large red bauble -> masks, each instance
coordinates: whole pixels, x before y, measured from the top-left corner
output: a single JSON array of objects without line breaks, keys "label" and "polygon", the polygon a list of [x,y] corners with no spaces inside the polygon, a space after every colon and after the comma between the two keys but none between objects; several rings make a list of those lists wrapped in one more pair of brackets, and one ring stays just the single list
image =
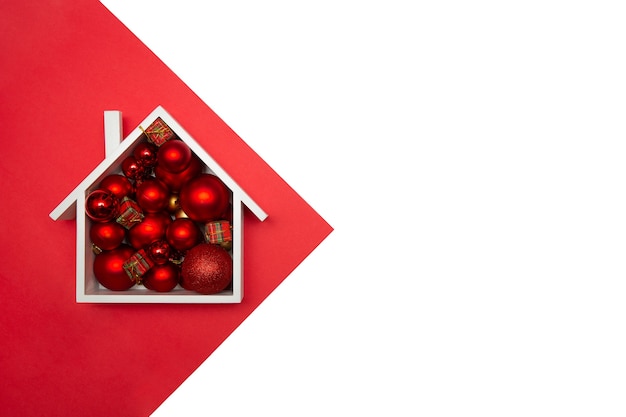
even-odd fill
[{"label": "large red bauble", "polygon": [[147,288],[159,292],[168,292],[175,288],[179,280],[179,267],[170,262],[160,265],[155,265],[147,271],[143,277],[143,285]]},{"label": "large red bauble", "polygon": [[141,182],[137,187],[135,197],[137,203],[142,208],[144,212],[157,212],[165,210],[168,206],[170,193],[166,185],[162,182],[155,178],[148,178]]},{"label": "large red bauble", "polygon": [[157,178],[166,184],[171,191],[175,193],[180,191],[183,185],[201,173],[203,169],[203,165],[200,159],[193,154],[191,160],[187,168],[180,172],[176,173],[171,172],[158,165],[154,168],[154,173]]},{"label": "large red bauble", "polygon": [[162,168],[170,172],[177,173],[182,171],[188,167],[192,157],[192,151],[182,140],[170,140],[159,147],[157,155],[157,164]]},{"label": "large red bauble", "polygon": [[114,291],[122,291],[130,288],[135,285],[135,281],[130,279],[126,272],[123,268],[123,264],[135,253],[135,250],[126,244],[123,244],[119,247],[109,251],[105,251],[97,255],[94,260],[93,267],[94,274],[97,280],[105,287]]},{"label": "large red bauble", "polygon": [[124,197],[128,196],[132,193],[133,189],[133,185],[128,178],[122,175],[117,174],[109,175],[102,180],[99,188],[109,190],[114,196],[120,200]]},{"label": "large red bauble", "polygon": [[126,234],[126,229],[118,223],[113,221],[103,223],[92,223],[90,230],[90,237],[93,244],[103,250],[111,250],[116,248],[122,244]]},{"label": "large red bauble", "polygon": [[146,213],[143,220],[128,230],[127,235],[128,243],[134,248],[138,250],[147,246],[156,241],[164,239],[167,228],[172,221],[171,217],[167,213],[161,212],[156,213]]},{"label": "large red bauble", "polygon": [[230,196],[229,190],[217,176],[210,174],[200,174],[184,185],[179,194],[179,203],[182,209],[190,219],[202,223],[217,219],[228,209]]},{"label": "large red bauble", "polygon": [[166,239],[170,246],[180,251],[185,251],[193,247],[200,241],[201,233],[199,228],[194,221],[187,218],[176,218],[168,227],[166,233]]},{"label": "large red bauble", "polygon": [[98,189],[91,192],[87,197],[85,203],[85,211],[88,217],[97,222],[108,222],[118,215],[119,201],[109,190]]},{"label": "large red bauble", "polygon": [[233,263],[232,259],[228,252],[219,246],[207,243],[203,243],[194,247],[187,252],[182,265],[181,276],[181,286],[186,289],[192,290],[202,294],[215,294],[220,292],[227,288],[232,281]]}]

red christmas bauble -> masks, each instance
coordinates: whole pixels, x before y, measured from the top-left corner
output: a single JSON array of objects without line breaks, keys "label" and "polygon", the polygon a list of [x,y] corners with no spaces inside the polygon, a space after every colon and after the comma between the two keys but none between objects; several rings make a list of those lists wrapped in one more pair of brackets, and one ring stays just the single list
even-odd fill
[{"label": "red christmas bauble", "polygon": [[142,221],[128,230],[127,235],[127,241],[132,247],[138,250],[156,241],[164,239],[167,228],[172,221],[171,217],[167,213],[161,212],[156,213],[146,213]]},{"label": "red christmas bauble", "polygon": [[148,142],[142,142],[137,145],[133,151],[133,155],[138,164],[144,167],[148,168],[152,168],[156,165],[157,159],[157,154],[158,150],[156,146]]},{"label": "red christmas bauble", "polygon": [[114,291],[121,291],[126,290],[135,285],[135,281],[130,279],[123,267],[123,265],[136,251],[125,243],[117,248],[109,251],[105,251],[97,255],[94,260],[93,267],[94,274],[96,278],[104,287]]},{"label": "red christmas bauble", "polygon": [[191,160],[187,168],[180,172],[174,173],[168,171],[159,165],[155,166],[154,173],[157,178],[166,184],[171,191],[175,193],[179,192],[183,185],[201,173],[203,169],[203,165],[200,159],[193,154]]},{"label": "red christmas bauble", "polygon": [[90,237],[92,242],[98,247],[103,250],[111,250],[116,248],[122,244],[126,234],[126,229],[118,223],[113,221],[103,223],[92,223],[90,230]]},{"label": "red christmas bauble", "polygon": [[157,212],[165,210],[168,206],[170,193],[166,185],[162,182],[155,178],[148,178],[141,182],[137,187],[135,197],[137,203],[142,208],[144,212]]},{"label": "red christmas bauble", "polygon": [[154,242],[149,245],[147,250],[147,254],[156,264],[160,265],[164,264],[168,262],[172,253],[170,245],[164,240],[160,240]]},{"label": "red christmas bauble", "polygon": [[220,292],[227,288],[232,281],[233,263],[232,259],[228,252],[219,246],[207,243],[203,243],[194,247],[187,252],[182,265],[181,276],[181,286],[186,289],[192,290],[202,294],[215,294]]},{"label": "red christmas bauble", "polygon": [[170,140],[159,147],[157,155],[157,165],[169,172],[176,173],[183,171],[188,167],[192,158],[192,151],[182,140]]},{"label": "red christmas bauble", "polygon": [[133,190],[133,186],[129,179],[122,175],[117,174],[109,175],[102,180],[99,188],[109,190],[114,196],[120,200],[124,197],[132,194]]},{"label": "red christmas bauble", "polygon": [[167,242],[174,248],[180,251],[185,251],[196,245],[201,240],[201,233],[199,227],[191,220],[187,218],[177,218],[167,227],[166,236]]},{"label": "red christmas bauble", "polygon": [[229,208],[230,191],[217,176],[210,174],[200,174],[184,185],[179,194],[179,202],[182,209],[188,216],[192,220],[203,223],[217,219]]},{"label": "red christmas bauble", "polygon": [[147,288],[159,292],[168,292],[175,288],[179,280],[179,267],[170,262],[160,265],[156,265],[146,272],[143,278],[143,285]]},{"label": "red christmas bauble", "polygon": [[119,201],[109,190],[97,189],[90,193],[87,197],[85,203],[85,210],[88,217],[97,222],[108,222],[117,216],[119,207]]},{"label": "red christmas bauble", "polygon": [[129,156],[122,161],[122,170],[125,176],[131,179],[136,180],[143,178],[146,174],[146,168],[139,164],[134,156]]}]

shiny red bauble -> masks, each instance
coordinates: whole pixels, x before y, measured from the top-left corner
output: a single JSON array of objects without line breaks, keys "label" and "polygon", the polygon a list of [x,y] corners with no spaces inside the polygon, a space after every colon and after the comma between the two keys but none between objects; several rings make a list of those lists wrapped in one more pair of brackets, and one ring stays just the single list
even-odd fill
[{"label": "shiny red bauble", "polygon": [[177,173],[186,169],[189,165],[192,158],[192,152],[186,143],[180,140],[170,140],[159,147],[157,155],[157,162],[158,166],[172,173]]},{"label": "shiny red bauble", "polygon": [[147,288],[159,292],[168,292],[175,288],[179,280],[179,267],[170,262],[160,265],[156,265],[146,272],[143,278],[143,285]]},{"label": "shiny red bauble", "polygon": [[127,240],[130,245],[137,250],[146,247],[152,243],[159,240],[164,240],[166,231],[172,220],[168,214],[163,212],[156,213],[146,213],[142,221],[128,230],[127,235]]},{"label": "shiny red bauble", "polygon": [[180,172],[175,173],[168,171],[158,164],[154,170],[155,177],[165,183],[171,191],[176,193],[179,192],[183,185],[201,173],[203,169],[203,164],[197,156],[193,155],[187,168]]},{"label": "shiny red bauble", "polygon": [[108,222],[97,222],[92,224],[90,228],[90,239],[97,247],[103,250],[111,250],[116,248],[122,244],[126,234],[126,229],[118,223],[114,221]]},{"label": "shiny red bauble", "polygon": [[114,291],[121,291],[126,290],[135,285],[135,281],[130,279],[123,267],[123,265],[136,251],[125,243],[117,248],[109,251],[104,251],[96,256],[93,265],[93,269],[95,277],[104,287]]},{"label": "shiny red bauble", "polygon": [[230,193],[228,189],[224,184],[217,176],[210,174],[200,174],[184,185],[179,194],[179,203],[182,209],[190,219],[202,223],[217,219],[229,208]]},{"label": "shiny red bauble", "polygon": [[232,281],[233,266],[233,262],[229,253],[219,246],[207,243],[196,245],[186,253],[181,272],[181,286],[186,289],[194,291],[203,294],[215,294],[220,292],[227,288]]},{"label": "shiny red bauble", "polygon": [[156,165],[157,159],[158,148],[154,145],[148,142],[142,142],[137,145],[133,151],[133,156],[138,164],[146,168],[151,168]]},{"label": "shiny red bauble", "polygon": [[107,222],[113,219],[117,216],[119,207],[119,201],[109,190],[98,189],[91,192],[87,197],[85,203],[85,210],[88,217],[97,222]]},{"label": "shiny red bauble", "polygon": [[162,182],[155,178],[147,178],[138,185],[136,189],[135,198],[138,205],[142,208],[144,212],[159,212],[164,210],[168,207],[169,201],[170,193],[166,185]]},{"label": "shiny red bauble", "polygon": [[166,239],[170,246],[179,251],[185,251],[196,245],[200,240],[202,235],[200,230],[196,223],[187,218],[176,218],[168,227],[166,233]]},{"label": "shiny red bauble", "polygon": [[120,200],[124,197],[130,196],[133,191],[133,186],[129,179],[122,175],[116,174],[106,176],[101,182],[99,188],[109,190],[114,196]]},{"label": "shiny red bauble", "polygon": [[129,156],[122,161],[122,170],[125,176],[131,179],[136,180],[143,178],[146,174],[146,168],[139,164],[134,156]]},{"label": "shiny red bauble", "polygon": [[168,262],[172,254],[172,250],[169,244],[164,240],[159,240],[150,244],[147,249],[147,254],[150,259],[155,263],[159,265],[164,264]]}]

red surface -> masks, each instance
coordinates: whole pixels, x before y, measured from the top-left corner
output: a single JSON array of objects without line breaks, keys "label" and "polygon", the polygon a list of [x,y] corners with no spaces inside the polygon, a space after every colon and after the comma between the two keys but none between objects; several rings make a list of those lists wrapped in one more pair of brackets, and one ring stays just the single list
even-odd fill
[{"label": "red surface", "polygon": [[[229,127],[98,1],[3,1],[0,5],[0,130],[1,134],[0,163],[0,252],[2,260],[0,267],[0,415],[13,416],[57,415],[68,416],[146,416],[156,409],[333,229],[271,169]],[[75,303],[75,221],[52,221],[48,214],[104,157],[103,110],[114,109],[124,112],[124,132],[128,132],[159,104],[164,106],[233,177],[270,216],[262,223],[247,211],[245,218],[245,295],[243,303],[235,305],[100,305]]]}]

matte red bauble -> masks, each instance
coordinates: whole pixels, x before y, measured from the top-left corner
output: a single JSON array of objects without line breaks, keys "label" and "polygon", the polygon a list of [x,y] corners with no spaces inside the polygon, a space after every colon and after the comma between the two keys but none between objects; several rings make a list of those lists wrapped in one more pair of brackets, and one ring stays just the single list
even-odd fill
[{"label": "matte red bauble", "polygon": [[177,173],[169,172],[159,165],[155,166],[154,172],[156,177],[167,185],[170,190],[175,193],[179,192],[183,185],[201,173],[203,169],[203,165],[200,159],[193,154],[188,167],[182,171]]},{"label": "matte red bauble", "polygon": [[192,151],[182,140],[170,140],[159,147],[157,155],[157,162],[159,166],[169,172],[176,173],[183,171],[189,166],[192,156]]},{"label": "matte red bauble", "polygon": [[152,243],[148,246],[147,253],[151,260],[160,265],[164,264],[168,262],[172,253],[170,245],[164,240],[160,240]]},{"label": "matte red bauble", "polygon": [[181,286],[186,289],[192,290],[202,294],[216,294],[226,289],[232,280],[233,264],[232,259],[228,252],[219,246],[207,243],[203,243],[196,246],[189,250],[186,255],[182,265],[181,276]]},{"label": "matte red bauble", "polygon": [[133,191],[133,186],[129,179],[122,175],[117,174],[113,174],[106,177],[101,181],[99,188],[108,190],[112,193],[120,200],[126,196],[130,196]]},{"label": "matte red bauble", "polygon": [[166,185],[157,179],[155,178],[148,178],[141,182],[137,187],[135,197],[136,201],[143,210],[145,212],[157,212],[165,210],[168,206],[170,193]]},{"label": "matte red bauble", "polygon": [[172,221],[171,217],[167,213],[161,212],[156,213],[146,213],[143,220],[127,231],[127,239],[131,246],[137,250],[143,248],[156,241],[164,239],[167,228]]},{"label": "matte red bauble", "polygon": [[200,174],[183,186],[179,195],[179,203],[182,209],[191,219],[202,223],[217,219],[228,209],[230,196],[229,190],[217,176],[210,174]]},{"label": "matte red bauble", "polygon": [[125,176],[131,179],[136,180],[143,178],[146,174],[146,169],[140,164],[138,162],[134,156],[129,156],[122,161],[122,170]]},{"label": "matte red bauble", "polygon": [[97,222],[107,222],[118,216],[119,200],[110,191],[99,189],[90,193],[87,197],[85,203],[85,210],[88,217]]},{"label": "matte red bauble", "polygon": [[90,230],[90,237],[93,244],[103,250],[111,250],[116,248],[121,245],[125,237],[126,229],[118,223],[114,221],[103,223],[92,223]]},{"label": "matte red bauble", "polygon": [[156,265],[146,272],[143,278],[143,285],[147,288],[159,292],[168,292],[175,288],[179,280],[179,267],[170,262],[160,265]]},{"label": "matte red bauble", "polygon": [[185,251],[196,245],[201,240],[201,233],[199,227],[191,220],[187,218],[177,218],[167,227],[166,236],[167,242],[174,248],[180,251]]},{"label": "matte red bauble", "polygon": [[123,244],[119,247],[109,251],[105,251],[97,255],[94,260],[93,267],[94,274],[97,280],[105,287],[114,291],[122,291],[130,288],[135,285],[135,281],[130,279],[126,272],[123,268],[123,264],[135,253],[135,250],[126,244]]},{"label": "matte red bauble", "polygon": [[157,154],[158,150],[156,146],[148,142],[142,142],[137,145],[133,151],[133,155],[136,161],[142,166],[148,168],[152,168],[156,165],[157,159]]}]

